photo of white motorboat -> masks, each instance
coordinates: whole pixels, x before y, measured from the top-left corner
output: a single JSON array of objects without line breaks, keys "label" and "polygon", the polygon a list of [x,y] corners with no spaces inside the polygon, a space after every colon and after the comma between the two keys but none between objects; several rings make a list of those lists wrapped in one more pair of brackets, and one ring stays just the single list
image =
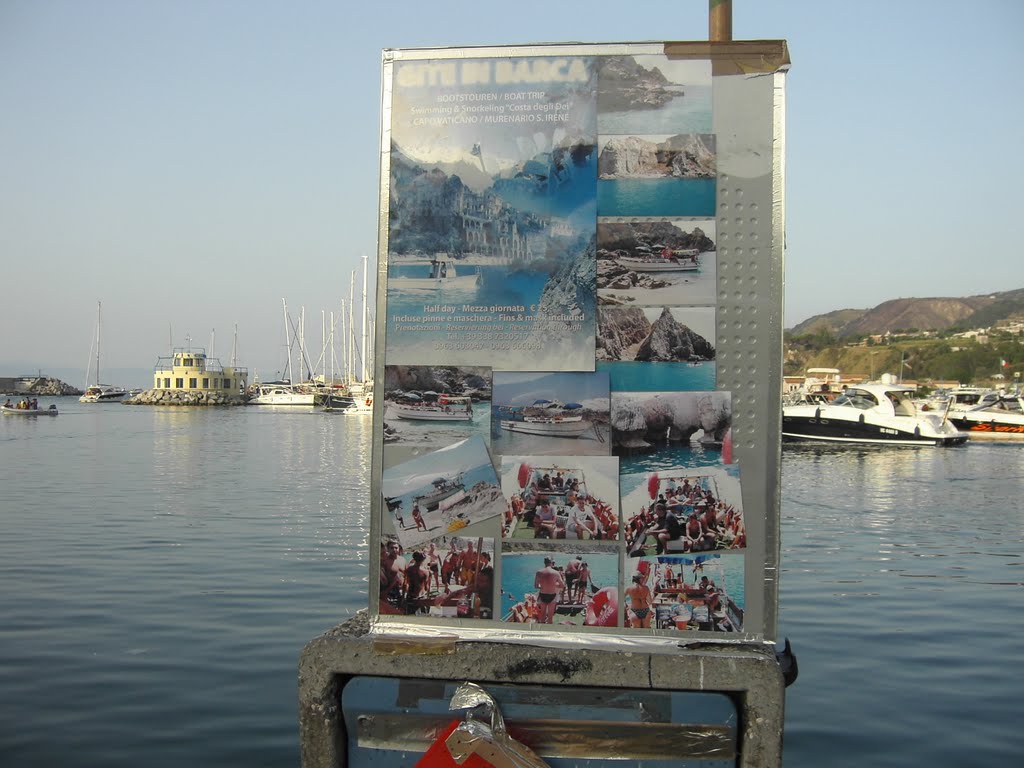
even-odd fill
[{"label": "photo of white motorboat", "polygon": [[430,259],[429,268],[423,276],[389,276],[387,284],[389,289],[416,290],[459,289],[464,290],[475,288],[478,282],[479,275],[476,271],[460,275],[453,260]]}]

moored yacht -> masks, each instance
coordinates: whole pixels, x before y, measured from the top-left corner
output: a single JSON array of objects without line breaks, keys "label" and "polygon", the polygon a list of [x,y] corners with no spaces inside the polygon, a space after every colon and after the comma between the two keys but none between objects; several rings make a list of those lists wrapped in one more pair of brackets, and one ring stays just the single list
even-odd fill
[{"label": "moored yacht", "polygon": [[509,418],[500,419],[500,428],[510,431],[536,435],[577,438],[592,427],[592,423],[583,417],[583,406],[578,403],[563,404],[555,400],[542,399],[525,408],[502,408]]},{"label": "moored yacht", "polygon": [[968,435],[958,430],[943,413],[918,413],[908,388],[897,385],[867,383],[849,387],[832,402],[806,403],[783,406],[782,438],[789,440],[896,445],[956,445],[967,441]]},{"label": "moored yacht", "polygon": [[995,398],[988,393],[982,396],[977,404],[966,408],[950,406],[947,418],[959,429],[969,434],[972,439],[1003,440],[1024,440],[1024,397],[1018,394],[1006,394],[995,392]]}]

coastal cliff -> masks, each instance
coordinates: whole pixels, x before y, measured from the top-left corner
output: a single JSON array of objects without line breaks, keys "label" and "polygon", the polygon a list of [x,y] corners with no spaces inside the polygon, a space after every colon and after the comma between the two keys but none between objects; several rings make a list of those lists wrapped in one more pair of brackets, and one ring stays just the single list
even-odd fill
[{"label": "coastal cliff", "polygon": [[598,160],[598,174],[601,179],[648,177],[696,178],[711,179],[716,178],[717,168],[713,134],[680,134],[659,142],[654,142],[635,136],[611,138],[601,150]]},{"label": "coastal cliff", "polygon": [[715,358],[715,348],[707,339],[675,319],[669,307],[663,308],[660,316],[652,323],[647,318],[643,310],[637,307],[602,307],[600,315],[596,355],[597,360],[633,360],[651,362],[711,360]]}]

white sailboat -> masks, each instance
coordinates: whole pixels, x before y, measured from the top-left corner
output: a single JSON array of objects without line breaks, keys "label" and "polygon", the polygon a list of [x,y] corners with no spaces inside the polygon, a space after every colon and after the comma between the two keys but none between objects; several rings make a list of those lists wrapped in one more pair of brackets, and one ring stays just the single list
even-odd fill
[{"label": "white sailboat", "polygon": [[128,395],[128,391],[122,387],[101,383],[100,373],[101,333],[101,302],[98,302],[96,332],[93,340],[95,348],[95,378],[94,383],[90,384],[92,369],[92,360],[90,355],[89,367],[87,371],[85,392],[78,400],[84,403],[109,402],[119,402]]}]

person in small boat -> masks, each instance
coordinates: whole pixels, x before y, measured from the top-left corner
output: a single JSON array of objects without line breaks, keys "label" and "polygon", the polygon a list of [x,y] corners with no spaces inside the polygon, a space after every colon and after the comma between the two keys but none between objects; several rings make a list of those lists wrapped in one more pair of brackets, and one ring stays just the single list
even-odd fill
[{"label": "person in small boat", "polygon": [[35,397],[31,401],[30,406],[30,410],[38,410],[38,401]]},{"label": "person in small boat", "polygon": [[549,503],[545,498],[537,509],[534,518],[534,522],[535,538],[556,538],[557,521],[555,512],[551,507]]},{"label": "person in small boat", "polygon": [[4,404],[4,407],[8,408],[12,408],[12,403],[9,396]]}]

